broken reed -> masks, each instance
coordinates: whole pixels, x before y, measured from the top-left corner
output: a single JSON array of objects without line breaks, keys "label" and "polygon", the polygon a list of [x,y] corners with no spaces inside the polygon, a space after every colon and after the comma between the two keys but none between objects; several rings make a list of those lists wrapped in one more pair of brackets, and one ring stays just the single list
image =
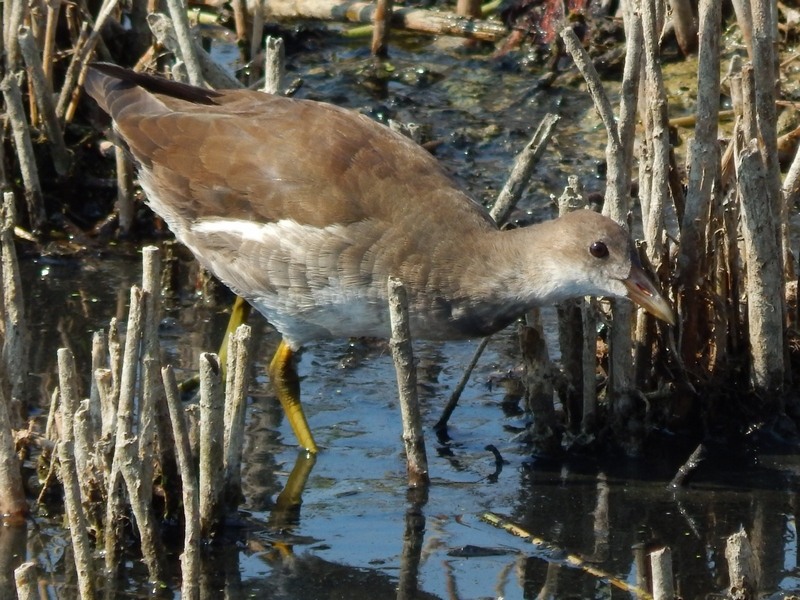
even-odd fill
[{"label": "broken reed", "polygon": [[2,272],[2,284],[0,298],[2,349],[3,362],[0,371],[3,375],[0,379],[0,513],[3,525],[14,524],[23,521],[28,512],[28,505],[23,486],[20,462],[16,454],[16,443],[14,431],[20,429],[25,421],[30,390],[26,376],[29,371],[29,363],[31,342],[28,324],[25,318],[25,302],[13,234],[16,217],[14,195],[5,191],[0,212],[0,268]]},{"label": "broken reed", "polygon": [[[93,383],[88,399],[81,398],[74,356],[66,347],[58,351],[59,381],[58,400],[52,404],[50,419],[58,430],[55,436],[81,595],[86,598],[97,596],[97,569],[93,556],[96,545],[105,550],[105,571],[113,574],[118,568],[126,521],[135,522],[143,558],[152,581],[165,582],[163,543],[159,529],[160,513],[170,509],[160,500],[154,502],[153,491],[155,485],[176,487],[164,490],[163,498],[182,498],[185,532],[183,586],[193,586],[199,566],[197,552],[201,538],[214,536],[227,513],[235,511],[242,497],[240,469],[245,421],[246,391],[249,384],[250,327],[242,324],[231,337],[226,385],[223,392],[223,370],[214,354],[203,353],[200,358],[200,389],[199,448],[193,454],[190,442],[190,429],[172,368],[161,364],[157,332],[160,310],[158,288],[153,284],[161,278],[157,249],[150,247],[143,249],[145,279],[141,288],[133,285],[124,343],[116,320],[112,320],[108,334],[98,333],[93,340],[92,375]],[[164,472],[180,474],[165,478]],[[112,586],[113,577],[104,581]]]},{"label": "broken reed", "polygon": [[[673,280],[675,294],[686,323],[677,342],[689,384],[732,381],[750,384],[756,398],[770,399],[765,417],[773,416],[783,408],[783,390],[790,372],[785,361],[787,340],[786,277],[793,272],[793,259],[787,245],[788,211],[783,198],[777,157],[774,33],[770,2],[763,0],[752,1],[753,26],[741,28],[753,30],[752,42],[748,47],[749,65],[734,59],[728,72],[736,121],[728,152],[722,153],[717,145],[719,101],[719,43],[721,20],[719,4],[710,0],[700,3],[700,52],[696,136],[689,144],[689,184],[685,200],[673,193],[675,211],[681,225],[682,242]],[[741,352],[749,352],[744,381],[736,375]]]},{"label": "broken reed", "polygon": [[[610,337],[608,397],[615,442],[636,453],[641,447],[644,420],[658,419],[658,414],[673,414],[682,397],[709,397],[708,392],[740,395],[744,385],[764,420],[783,412],[784,388],[789,380],[787,334],[790,321],[786,305],[786,282],[794,276],[793,258],[788,245],[788,204],[785,200],[797,194],[800,165],[791,169],[782,187],[777,166],[775,36],[771,11],[776,9],[768,0],[754,0],[751,22],[742,24],[742,29],[753,32],[748,44],[749,64],[734,58],[729,70],[736,124],[725,154],[719,148],[721,10],[718,1],[702,0],[699,4],[698,96],[694,135],[688,142],[686,193],[668,136],[668,103],[660,64],[659,39],[664,17],[654,0],[626,3],[625,20],[627,47],[618,118],[614,119],[601,82],[571,28],[561,34],[585,80],[608,134],[606,207],[603,211],[621,222],[629,218],[630,161],[637,119],[645,125],[639,143],[638,192],[644,236],[641,254],[676,302],[681,325],[674,330],[655,323],[653,318],[639,311],[633,331],[635,363],[630,363],[628,321],[616,303]],[[579,414],[567,423],[573,433],[592,434]],[[561,353],[580,365],[580,341],[573,341]],[[657,411],[635,390],[648,391],[651,399],[660,398]],[[708,413],[714,402],[708,402],[700,408],[712,422],[718,415]],[[578,398],[564,403],[580,411]],[[593,377],[584,377],[584,385],[592,385]]]},{"label": "broken reed", "polygon": [[[718,134],[721,12],[718,1],[699,2],[698,98],[695,134],[688,144],[688,179],[685,197],[667,132],[668,107],[660,68],[659,37],[665,16],[657,0],[632,0],[622,4],[627,46],[619,109],[616,117],[592,66],[565,36],[568,48],[581,70],[608,132],[606,214],[623,223],[629,216],[635,125],[641,120],[645,132],[639,146],[638,186],[644,235],[643,254],[677,303],[682,326],[670,331],[639,312],[634,318],[627,303],[613,303],[614,324],[609,335],[607,381],[608,423],[599,422],[592,390],[596,385],[596,366],[586,353],[595,343],[593,319],[573,316],[560,329],[579,328],[586,333],[563,342],[562,355],[583,371],[579,378],[569,366],[570,383],[558,389],[564,405],[571,408],[566,428],[570,433],[592,435],[610,424],[620,445],[635,452],[652,417],[652,403],[642,402],[642,391],[651,399],[672,396],[657,407],[664,414],[673,414],[677,396],[703,397],[705,391],[739,391],[742,383],[749,384],[756,397],[778,397],[770,409],[781,412],[781,395],[788,377],[786,333],[791,314],[785,304],[785,282],[794,275],[788,244],[788,202],[782,202],[775,141],[774,4],[766,0],[733,3],[753,68],[732,66],[732,94],[738,122],[728,150],[720,157]],[[29,131],[40,123],[51,144],[50,158],[57,173],[63,173],[69,162],[58,132],[72,119],[81,95],[81,74],[90,59],[113,60],[98,33],[103,24],[116,17],[117,0],[105,0],[92,23],[82,21],[80,13],[59,2],[13,0],[4,4],[3,41],[6,52],[6,75],[0,84],[13,134],[30,227],[35,231],[45,222],[37,164]],[[170,15],[131,13],[142,66],[156,54],[152,37],[185,63],[185,75],[191,80],[203,79],[218,87],[240,86],[186,35],[184,4],[176,0],[168,5]],[[132,222],[130,172],[120,167],[119,226],[126,233]],[[391,25],[429,27],[435,22],[427,12],[403,9],[394,13]],[[54,59],[59,54],[72,57],[53,108],[51,98],[54,85]],[[251,32],[238,26],[237,34],[251,50],[261,38],[263,19],[255,18]],[[678,18],[680,46],[689,49],[694,35],[691,24]],[[786,200],[797,195],[800,164],[783,183]],[[66,23],[74,34],[71,47],[59,48],[55,30]],[[298,5],[290,0],[270,6],[275,13],[297,16]],[[479,22],[497,35],[499,24]],[[31,41],[31,33],[43,43],[41,53]],[[450,33],[457,34],[461,20],[454,19]],[[321,9],[317,17],[331,18],[330,10]],[[763,140],[761,145],[750,147],[750,139]]]}]

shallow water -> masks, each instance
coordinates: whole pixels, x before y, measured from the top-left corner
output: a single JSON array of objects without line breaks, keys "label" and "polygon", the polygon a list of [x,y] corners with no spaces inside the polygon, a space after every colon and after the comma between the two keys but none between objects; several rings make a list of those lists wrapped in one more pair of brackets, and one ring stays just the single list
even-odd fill
[{"label": "shallow water", "polygon": [[[652,443],[646,459],[580,457],[564,462],[532,457],[517,436],[527,420],[507,399],[502,380],[519,362],[513,330],[496,336],[478,366],[451,421],[450,442],[438,442],[430,429],[473,352],[474,342],[416,345],[432,485],[426,498],[407,491],[394,370],[386,346],[329,342],[308,346],[300,364],[304,404],[322,451],[309,474],[300,511],[285,514],[275,510],[275,500],[293,468],[307,466],[268,386],[263,369],[277,338],[259,318],[254,323],[258,347],[249,407],[244,472],[245,500],[240,522],[209,548],[203,589],[232,598],[266,597],[293,599],[328,598],[632,598],[624,586],[644,587],[643,554],[666,544],[671,548],[678,594],[687,599],[715,597],[727,588],[724,538],[744,527],[752,539],[760,563],[762,592],[778,597],[800,589],[796,521],[799,465],[795,456],[756,456],[726,448],[699,470],[689,488],[675,492],[665,486],[692,450],[670,442],[666,435]],[[290,74],[303,76],[300,96],[324,99],[369,112],[424,124],[433,139],[444,140],[436,155],[479,199],[490,201],[501,187],[514,154],[525,144],[546,110],[557,110],[565,117],[520,214],[550,215],[549,194],[559,194],[568,174],[578,174],[589,192],[603,189],[597,168],[606,142],[584,92],[575,90],[531,91],[535,75],[496,66],[486,52],[469,55],[444,49],[427,39],[406,38],[392,50],[394,70],[416,84],[392,81],[378,97],[362,84],[361,68],[369,61],[363,46],[327,42],[312,52],[290,56]],[[42,411],[56,382],[55,352],[63,344],[74,348],[80,370],[88,375],[91,331],[105,326],[112,315],[124,318],[129,286],[140,279],[139,257],[121,246],[96,257],[24,260],[26,292],[35,334],[34,369]],[[225,324],[224,309],[190,293],[166,310],[161,336],[167,358],[187,376],[196,369],[199,352],[216,349]],[[41,514],[26,555],[49,558],[58,597],[73,597],[75,587],[66,567],[71,551],[60,525]],[[121,595],[137,597],[150,593],[145,570],[133,553],[127,564]],[[544,543],[534,545],[480,520],[485,510],[503,514]],[[500,469],[489,446],[494,445],[504,461]],[[571,566],[566,555],[578,555],[581,566]],[[177,551],[171,564],[178,588]]]},{"label": "shallow water", "polygon": [[[640,459],[596,460],[590,457],[561,461],[533,457],[515,434],[525,426],[525,415],[511,409],[500,381],[517,363],[513,330],[496,336],[475,371],[452,418],[449,443],[438,442],[430,429],[473,351],[474,342],[416,345],[432,484],[426,498],[407,491],[393,366],[384,344],[333,342],[312,345],[303,353],[300,368],[305,409],[322,450],[308,477],[300,510],[287,513],[275,509],[275,500],[293,468],[306,464],[264,376],[265,363],[277,338],[260,319],[253,319],[258,347],[250,402],[243,478],[246,499],[239,523],[208,549],[204,585],[209,593],[225,590],[228,597],[321,598],[581,598],[636,597],[622,586],[645,587],[642,556],[664,544],[671,549],[678,593],[684,598],[712,597],[727,587],[724,538],[744,527],[753,541],[762,568],[762,590],[778,596],[800,588],[795,517],[799,466],[796,456],[758,457],[732,449],[713,453],[686,490],[672,491],[665,486],[690,451],[669,443]],[[28,301],[35,316],[36,361],[44,405],[55,382],[55,348],[69,339],[82,373],[88,374],[90,331],[105,324],[118,299],[117,285],[125,287],[141,276],[137,257],[126,252],[97,258],[24,262],[25,280],[31,282]],[[161,338],[170,361],[188,375],[196,368],[198,352],[213,348],[225,325],[224,311],[190,296],[166,311]],[[72,597],[67,533],[42,513],[36,519],[40,529],[28,547],[28,554],[50,557],[59,597]],[[132,553],[119,590],[127,597],[148,594],[146,571]],[[535,545],[480,520],[485,511],[504,515],[538,539]],[[179,584],[176,550],[171,562],[175,589]],[[494,445],[504,461],[500,469],[488,445]],[[582,564],[570,567],[567,555],[576,555]]]}]

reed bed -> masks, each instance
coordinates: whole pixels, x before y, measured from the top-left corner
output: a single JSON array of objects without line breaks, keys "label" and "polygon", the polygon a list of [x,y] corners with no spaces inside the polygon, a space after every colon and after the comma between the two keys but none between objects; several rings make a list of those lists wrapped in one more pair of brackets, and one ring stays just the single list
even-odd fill
[{"label": "reed bed", "polygon": [[[670,328],[620,302],[607,303],[589,299],[561,307],[561,365],[551,365],[536,314],[530,316],[520,335],[527,372],[525,393],[534,424],[528,436],[539,447],[572,449],[606,443],[631,454],[640,453],[649,430],[667,424],[687,429],[701,441],[707,434],[751,429],[780,433],[796,429],[799,414],[793,369],[797,356],[797,269],[788,219],[800,194],[800,153],[794,151],[787,172],[781,172],[779,154],[788,141],[778,134],[777,119],[782,103],[776,4],[765,0],[733,2],[747,53],[724,64],[720,2],[700,0],[696,20],[688,19],[685,4],[677,1],[673,18],[681,49],[697,52],[697,100],[685,165],[678,164],[670,138],[670,115],[663,75],[660,43],[666,17],[663,3],[652,0],[622,2],[626,49],[618,106],[614,107],[593,63],[571,27],[561,31],[562,43],[582,76],[607,133],[605,213],[621,223],[641,225],[640,256],[672,300],[679,315],[679,326]],[[201,539],[211,539],[241,500],[240,470],[250,332],[246,326],[235,333],[229,364],[221,365],[215,354],[203,354],[200,363],[200,446],[195,453],[173,371],[161,362],[157,333],[161,267],[156,249],[144,248],[144,283],[131,289],[127,326],[114,321],[93,339],[91,391],[85,400],[78,389],[79,370],[69,349],[58,350],[59,373],[42,448],[62,486],[81,598],[100,595],[100,578],[92,544],[102,543],[107,572],[117,568],[127,520],[134,522],[143,559],[153,581],[164,581],[163,543],[155,510],[154,481],[180,481],[185,537],[182,564],[186,597],[197,597],[198,548]],[[15,239],[41,244],[60,229],[51,193],[81,173],[79,145],[86,131],[81,84],[87,63],[99,59],[164,70],[195,84],[228,87],[245,85],[217,66],[192,36],[186,8],[179,0],[168,1],[168,15],[149,10],[126,13],[116,0],[105,0],[93,15],[83,3],[13,1],[3,3],[4,74],[0,83],[7,125],[1,176],[4,193],[2,228],[3,381],[0,387],[0,511],[12,522],[28,513],[12,432],[24,428],[32,387],[26,376],[30,342],[25,321],[24,289],[16,268]],[[373,46],[376,57],[391,49],[390,26],[496,41],[508,33],[497,21],[461,16],[452,18],[384,3],[374,11],[382,16]],[[131,165],[120,151],[116,156],[119,195],[108,218],[116,235],[132,235],[135,208]],[[248,15],[239,1],[234,3],[237,35],[253,60],[249,83],[258,82],[265,14]],[[293,2],[270,3],[271,17],[331,18],[337,3],[304,4],[304,15]],[[115,56],[103,31],[119,31],[124,17],[138,36],[134,55]],[[267,44],[267,85],[273,93],[286,89],[279,42]],[[735,122],[729,138],[719,141],[722,87],[731,99]],[[561,211],[584,207],[588,200],[573,181],[562,196]],[[531,174],[521,166],[522,181],[511,178],[494,218],[504,221],[506,193],[520,194]],[[549,116],[526,152],[541,152],[558,118]],[[18,570],[19,597],[31,597],[31,567]],[[745,588],[752,577],[745,566],[730,575]],[[731,540],[731,557],[747,555],[745,541]],[[419,477],[427,478],[424,455],[420,456]],[[371,5],[358,12],[360,20],[373,14]],[[667,569],[668,557],[659,557],[658,569]],[[555,412],[554,393],[566,411]],[[445,427],[457,397],[439,425]],[[722,409],[721,398],[734,398]]]}]

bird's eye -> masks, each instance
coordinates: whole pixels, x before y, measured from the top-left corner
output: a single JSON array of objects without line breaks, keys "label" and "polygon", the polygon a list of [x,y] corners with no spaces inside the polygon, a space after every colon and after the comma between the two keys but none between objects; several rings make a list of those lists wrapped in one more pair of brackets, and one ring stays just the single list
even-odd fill
[{"label": "bird's eye", "polygon": [[607,247],[605,243],[601,241],[595,241],[590,245],[589,250],[590,254],[596,258],[604,258],[608,256],[609,252]]}]

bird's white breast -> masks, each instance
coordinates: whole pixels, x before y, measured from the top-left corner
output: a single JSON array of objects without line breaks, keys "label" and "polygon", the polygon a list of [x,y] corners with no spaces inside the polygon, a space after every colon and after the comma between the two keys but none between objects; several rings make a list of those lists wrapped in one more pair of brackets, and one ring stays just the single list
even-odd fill
[{"label": "bird's white breast", "polygon": [[234,219],[213,218],[198,221],[186,229],[184,241],[212,272],[237,293],[245,297],[281,332],[288,343],[297,346],[311,339],[323,337],[370,336],[383,337],[388,335],[388,307],[386,303],[385,282],[373,281],[371,273],[360,269],[361,261],[353,262],[352,256],[344,257],[343,253],[353,245],[359,229],[358,224],[344,226],[336,224],[322,228],[300,224],[292,220],[263,223]]}]

